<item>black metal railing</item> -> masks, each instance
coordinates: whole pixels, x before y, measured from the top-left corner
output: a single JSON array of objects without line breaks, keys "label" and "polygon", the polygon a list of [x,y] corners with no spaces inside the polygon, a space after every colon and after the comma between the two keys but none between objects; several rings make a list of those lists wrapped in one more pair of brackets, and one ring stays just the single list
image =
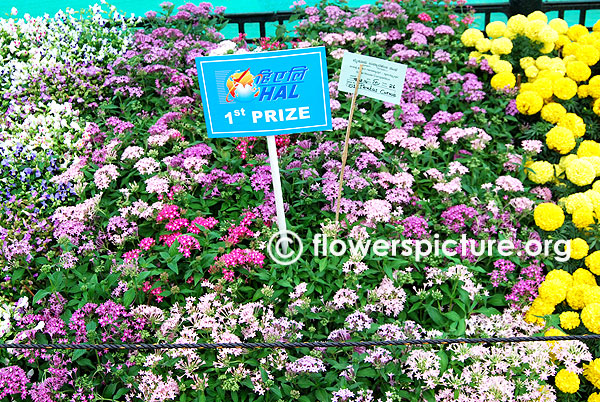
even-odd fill
[{"label": "black metal railing", "polygon": [[[277,12],[254,13],[232,14],[225,15],[230,24],[237,24],[239,33],[246,33],[246,24],[259,24],[259,31],[260,37],[267,37],[267,24],[276,22],[282,25],[289,20],[293,13],[290,11],[281,11]],[[552,1],[550,2],[543,2],[541,11],[547,12],[558,11],[558,18],[564,18],[566,11],[573,10],[579,12],[579,24],[586,25],[586,19],[588,11],[596,11],[600,10],[600,1],[578,1],[562,2]],[[514,5],[509,2],[503,3],[473,5],[476,15],[483,15],[485,26],[491,21],[493,13],[502,13],[510,18],[511,12],[515,10]]]}]

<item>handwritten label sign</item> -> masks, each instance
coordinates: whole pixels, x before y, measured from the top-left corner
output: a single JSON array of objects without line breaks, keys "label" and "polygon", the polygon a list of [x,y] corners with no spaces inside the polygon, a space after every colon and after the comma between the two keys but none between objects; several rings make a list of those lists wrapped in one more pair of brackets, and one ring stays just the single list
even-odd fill
[{"label": "handwritten label sign", "polygon": [[383,101],[398,104],[400,103],[407,67],[406,65],[376,58],[347,52],[345,52],[343,58],[338,90],[353,93],[355,88],[359,66],[363,65],[358,94]]},{"label": "handwritten label sign", "polygon": [[311,48],[222,56],[201,57],[195,58],[209,138],[256,136],[265,136],[303,132],[332,130],[325,47]]}]

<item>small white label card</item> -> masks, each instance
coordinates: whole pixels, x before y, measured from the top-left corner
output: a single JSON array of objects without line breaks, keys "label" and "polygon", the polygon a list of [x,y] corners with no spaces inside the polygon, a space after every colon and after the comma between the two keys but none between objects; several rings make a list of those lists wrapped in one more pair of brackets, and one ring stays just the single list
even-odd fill
[{"label": "small white label card", "polygon": [[407,69],[406,65],[368,56],[356,54],[346,51],[343,57],[340,78],[338,88],[340,91],[354,93],[359,67],[361,63],[363,65],[359,87],[358,94],[383,101],[396,104],[400,104]]}]

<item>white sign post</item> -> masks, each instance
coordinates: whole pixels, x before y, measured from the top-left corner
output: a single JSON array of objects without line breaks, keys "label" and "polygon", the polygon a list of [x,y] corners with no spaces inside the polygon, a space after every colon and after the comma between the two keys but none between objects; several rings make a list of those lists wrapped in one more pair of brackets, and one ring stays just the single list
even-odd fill
[{"label": "white sign post", "polygon": [[279,232],[283,243],[283,253],[287,254],[288,243],[286,222],[285,217],[282,191],[281,184],[280,174],[275,136],[268,136],[267,139],[268,150],[271,172],[273,185],[275,200],[277,221]]}]

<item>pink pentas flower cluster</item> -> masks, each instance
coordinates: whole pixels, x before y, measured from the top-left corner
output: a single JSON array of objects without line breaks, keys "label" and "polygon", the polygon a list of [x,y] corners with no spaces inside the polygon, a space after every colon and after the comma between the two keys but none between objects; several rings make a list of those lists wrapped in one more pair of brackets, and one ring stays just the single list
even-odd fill
[{"label": "pink pentas flower cluster", "polygon": [[124,253],[122,256],[123,259],[126,263],[134,260],[138,260],[139,257],[142,251],[141,249],[135,249]]},{"label": "pink pentas flower cluster", "polygon": [[241,249],[237,248],[224,255],[215,257],[215,261],[222,263],[227,267],[246,266],[256,266],[261,267],[264,265],[265,255],[260,252],[256,250],[248,249]]},{"label": "pink pentas flower cluster", "polygon": [[165,205],[162,209],[158,214],[156,218],[156,222],[161,222],[164,220],[166,220],[170,221],[180,217],[180,213],[179,208],[177,205]]},{"label": "pink pentas flower cluster", "polygon": [[220,239],[231,245],[236,245],[242,240],[246,238],[250,238],[255,236],[254,232],[247,227],[251,225],[253,219],[256,219],[257,215],[253,212],[249,211],[244,214],[242,219],[238,225],[233,225],[228,228],[228,233]]}]

